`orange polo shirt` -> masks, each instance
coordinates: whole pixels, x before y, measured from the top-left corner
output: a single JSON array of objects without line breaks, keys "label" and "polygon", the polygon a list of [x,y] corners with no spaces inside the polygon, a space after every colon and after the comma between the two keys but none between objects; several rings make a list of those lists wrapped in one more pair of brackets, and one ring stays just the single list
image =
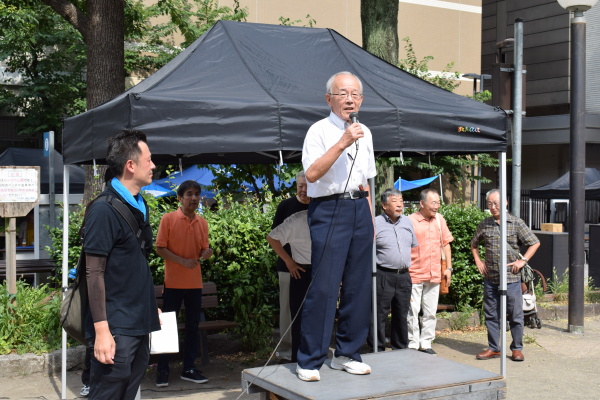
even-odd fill
[{"label": "orange polo shirt", "polygon": [[[165,214],[161,220],[156,240],[156,247],[164,247],[179,256],[188,259],[199,259],[202,250],[209,248],[208,231],[208,225],[206,220],[200,216],[196,215],[193,221],[186,217],[180,209],[175,211]],[[169,288],[182,289],[194,289],[203,287],[200,261],[196,267],[192,269],[186,268],[180,264],[169,260],[165,260],[165,286]]]},{"label": "orange polo shirt", "polygon": [[426,219],[418,211],[409,216],[413,224],[413,227],[417,238],[418,246],[411,249],[411,265],[409,271],[411,277],[412,283],[420,283],[428,281],[434,283],[439,283],[441,280],[441,247],[446,245],[454,239],[448,228],[445,220],[441,214],[439,215],[442,232],[441,236],[436,218]]}]

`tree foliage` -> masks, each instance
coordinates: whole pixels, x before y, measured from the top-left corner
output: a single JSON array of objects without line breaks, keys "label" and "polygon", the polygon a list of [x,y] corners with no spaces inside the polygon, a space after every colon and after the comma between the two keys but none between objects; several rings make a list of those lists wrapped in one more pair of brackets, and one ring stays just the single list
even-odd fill
[{"label": "tree foliage", "polygon": [[[462,180],[478,180],[487,183],[489,179],[474,172],[479,169],[471,167],[488,167],[497,168],[499,164],[497,159],[489,154],[478,154],[474,155],[434,156],[429,155],[423,156],[413,156],[402,159],[398,158],[378,159],[378,164],[394,167],[394,176],[407,177],[413,177],[419,179],[441,174],[448,177],[452,185],[460,188]],[[417,57],[410,38],[406,37],[401,40],[405,43],[406,58],[399,60],[398,66],[402,69],[445,90],[453,91],[461,84],[457,80],[461,75],[457,72],[451,72],[454,63],[449,62],[440,75],[435,75],[430,72],[428,63],[433,60],[433,56],[427,56],[420,60]],[[485,101],[486,93],[476,100]]]},{"label": "tree foliage", "polygon": [[402,69],[445,90],[452,92],[460,85],[459,79],[460,77],[460,72],[450,72],[454,66],[454,62],[449,62],[439,75],[435,75],[430,72],[429,69],[428,63],[435,58],[432,56],[425,56],[422,60],[418,60],[411,41],[409,37],[406,37],[401,40],[405,43],[404,47],[406,54],[406,58],[400,59],[398,65]]},{"label": "tree foliage", "polygon": [[[215,176],[213,184],[216,188],[227,193],[236,193],[244,190],[243,183],[248,183],[252,186],[252,190],[260,201],[264,203],[270,199],[267,197],[278,197],[287,195],[293,192],[293,188],[284,185],[285,182],[290,182],[302,168],[302,164],[285,164],[281,166],[270,164],[249,164],[247,165],[227,165],[207,166]],[[260,189],[258,182],[260,181],[265,182],[267,187]],[[279,177],[279,186],[275,182],[275,177]]]},{"label": "tree foliage", "polygon": [[86,90],[85,79],[85,50],[80,34],[69,24],[44,5],[36,2],[3,1],[0,6],[0,58],[6,67],[1,84],[7,85],[0,87],[0,110],[13,114],[26,116],[18,122],[19,132],[23,134],[33,134],[51,130],[60,133],[63,117],[84,111]]}]

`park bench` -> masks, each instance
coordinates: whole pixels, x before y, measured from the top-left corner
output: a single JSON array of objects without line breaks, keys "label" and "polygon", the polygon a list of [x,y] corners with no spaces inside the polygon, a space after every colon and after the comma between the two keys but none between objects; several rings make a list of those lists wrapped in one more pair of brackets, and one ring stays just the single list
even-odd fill
[{"label": "park bench", "polygon": [[[33,279],[33,286],[36,286],[40,283],[38,277],[39,274],[50,274],[54,273],[56,266],[55,262],[50,259],[22,259],[16,260],[16,273],[17,279],[21,278],[30,277]],[[6,279],[6,260],[0,260],[0,282]]]},{"label": "park bench", "polygon": [[[239,324],[230,321],[222,320],[214,320],[208,321],[206,318],[205,309],[214,308],[218,306],[217,286],[214,282],[203,282],[202,295],[202,306],[200,314],[200,322],[198,328],[200,331],[200,341],[201,361],[203,366],[209,363],[208,348],[208,338],[207,336],[209,331],[220,331],[237,327]],[[155,291],[156,299],[158,307],[161,308],[163,301],[163,285],[155,285]],[[185,328],[185,323],[181,322],[178,325],[178,330],[182,332]],[[185,306],[182,302],[182,310]]]}]

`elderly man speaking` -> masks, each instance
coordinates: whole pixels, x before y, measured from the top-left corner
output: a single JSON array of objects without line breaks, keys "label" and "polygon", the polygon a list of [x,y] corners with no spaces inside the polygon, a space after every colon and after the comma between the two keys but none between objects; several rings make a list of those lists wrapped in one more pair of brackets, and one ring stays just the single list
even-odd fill
[{"label": "elderly man speaking", "polygon": [[370,323],[372,252],[374,235],[373,218],[368,197],[368,179],[376,175],[371,133],[368,128],[357,121],[354,113],[358,112],[363,100],[363,87],[359,79],[349,72],[339,72],[327,81],[325,98],[331,109],[329,116],[313,124],[307,133],[304,143],[302,161],[308,183],[308,196],[312,199],[307,212],[312,244],[312,285],[308,291],[303,310],[301,328],[301,342],[297,357],[298,361],[297,372],[298,378],[305,381],[320,381],[319,370],[327,357],[339,293],[340,299],[335,351],[331,364],[331,368],[362,375],[371,373],[370,367],[362,362],[359,351],[366,340]]}]

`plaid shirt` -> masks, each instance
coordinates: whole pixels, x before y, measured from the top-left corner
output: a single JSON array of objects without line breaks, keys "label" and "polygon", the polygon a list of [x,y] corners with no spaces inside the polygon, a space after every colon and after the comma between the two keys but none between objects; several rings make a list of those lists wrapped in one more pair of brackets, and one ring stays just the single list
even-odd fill
[{"label": "plaid shirt", "polygon": [[[484,277],[494,284],[500,284],[500,273],[499,269],[500,261],[500,234],[499,225],[493,217],[488,217],[479,224],[471,243],[473,247],[478,247],[480,242],[483,240],[485,245],[485,262],[487,269],[487,275]],[[518,260],[519,245],[531,246],[539,242],[539,240],[522,220],[507,213],[507,242],[514,251],[507,249],[507,264]],[[520,274],[512,274],[511,267],[507,267],[507,283],[511,283],[520,282]]]}]

